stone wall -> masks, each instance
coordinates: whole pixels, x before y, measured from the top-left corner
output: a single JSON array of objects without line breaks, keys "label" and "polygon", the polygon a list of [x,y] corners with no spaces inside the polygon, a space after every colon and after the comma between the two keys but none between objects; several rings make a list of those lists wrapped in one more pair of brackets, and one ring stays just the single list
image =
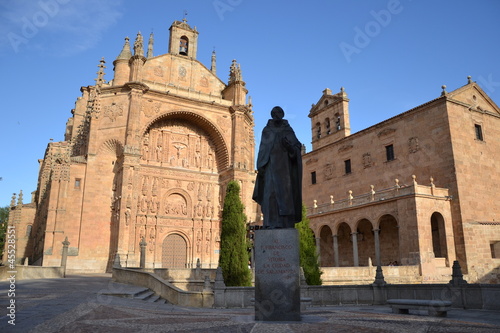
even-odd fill
[{"label": "stone wall", "polygon": [[[454,308],[496,310],[500,310],[500,285],[470,284],[387,284],[380,286],[372,285],[373,280],[363,285],[343,285],[301,286],[301,298],[312,298],[311,306],[362,305],[383,305],[387,303],[387,299],[426,299],[451,301]],[[206,286],[203,291],[199,292],[186,291],[176,287],[153,273],[130,269],[120,268],[113,268],[113,281],[141,286],[151,289],[173,304],[198,307],[233,308],[247,308],[252,307],[252,300],[254,296],[254,287],[226,287],[222,281],[210,279],[210,287]]]},{"label": "stone wall", "polygon": [[[33,266],[16,266],[15,271],[15,279],[18,280],[44,279],[53,278],[60,278],[64,277],[64,272],[63,267]],[[0,280],[4,281],[8,279],[12,274],[7,272],[11,270],[6,266],[2,266],[0,269]]]}]

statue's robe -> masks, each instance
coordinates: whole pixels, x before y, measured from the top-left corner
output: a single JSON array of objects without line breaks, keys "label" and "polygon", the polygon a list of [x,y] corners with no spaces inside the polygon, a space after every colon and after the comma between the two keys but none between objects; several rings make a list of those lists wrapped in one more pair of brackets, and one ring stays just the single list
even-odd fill
[{"label": "statue's robe", "polygon": [[261,209],[264,216],[264,227],[271,228],[293,228],[295,223],[300,222],[302,217],[302,173],[301,144],[296,137],[287,120],[281,119],[270,119],[263,131],[257,161],[258,173],[253,195],[253,199],[261,205]]}]

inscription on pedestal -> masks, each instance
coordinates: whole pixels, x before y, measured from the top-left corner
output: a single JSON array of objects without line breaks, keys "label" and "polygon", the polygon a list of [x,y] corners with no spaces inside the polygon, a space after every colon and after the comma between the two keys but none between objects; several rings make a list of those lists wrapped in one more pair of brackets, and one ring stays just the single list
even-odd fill
[{"label": "inscription on pedestal", "polygon": [[299,250],[298,233],[296,229],[284,229],[259,230],[255,232],[255,320],[264,321],[300,321],[300,284],[299,261]]}]

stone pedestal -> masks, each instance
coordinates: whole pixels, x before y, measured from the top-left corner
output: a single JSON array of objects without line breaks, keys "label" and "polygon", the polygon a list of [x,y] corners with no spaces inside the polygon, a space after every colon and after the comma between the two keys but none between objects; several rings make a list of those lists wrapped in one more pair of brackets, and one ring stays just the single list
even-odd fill
[{"label": "stone pedestal", "polygon": [[255,258],[255,320],[260,321],[301,321],[300,306],[300,274],[299,251],[299,240],[298,231],[292,227],[288,229],[279,229],[257,230],[255,233],[255,240],[254,244]]}]

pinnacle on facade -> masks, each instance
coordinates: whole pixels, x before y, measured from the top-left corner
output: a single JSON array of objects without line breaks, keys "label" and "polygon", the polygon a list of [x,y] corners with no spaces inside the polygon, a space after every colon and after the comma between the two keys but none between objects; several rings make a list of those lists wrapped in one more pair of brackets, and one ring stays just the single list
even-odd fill
[{"label": "pinnacle on facade", "polygon": [[134,55],[143,56],[144,56],[143,38],[141,33],[140,30],[137,34],[134,44]]},{"label": "pinnacle on facade", "polygon": [[101,87],[104,82],[104,68],[106,68],[105,63],[104,56],[103,59],[102,57],[98,66],[99,69],[97,73],[96,74],[98,75],[96,79],[95,79],[97,88],[98,87]]},{"label": "pinnacle on facade", "polygon": [[242,81],[241,67],[240,66],[236,61],[237,60],[233,60],[230,68],[229,83],[230,84],[237,81]]},{"label": "pinnacle on facade", "polygon": [[211,58],[211,71],[215,76],[216,74],[216,54],[215,50],[213,50]]},{"label": "pinnacle on facade", "polygon": [[129,41],[129,37],[125,37],[125,43],[120,53],[116,59],[117,60],[121,59],[128,60],[132,57],[132,54],[130,45]]},{"label": "pinnacle on facade", "polygon": [[147,58],[152,58],[153,56],[153,52],[154,36],[152,32],[151,32],[148,43]]},{"label": "pinnacle on facade", "polygon": [[17,204],[20,205],[24,204],[23,203],[23,193],[21,189],[20,192],[18,196],[18,200]]},{"label": "pinnacle on facade", "polygon": [[11,196],[11,201],[10,205],[11,209],[16,206],[16,193],[13,193],[12,198]]}]

